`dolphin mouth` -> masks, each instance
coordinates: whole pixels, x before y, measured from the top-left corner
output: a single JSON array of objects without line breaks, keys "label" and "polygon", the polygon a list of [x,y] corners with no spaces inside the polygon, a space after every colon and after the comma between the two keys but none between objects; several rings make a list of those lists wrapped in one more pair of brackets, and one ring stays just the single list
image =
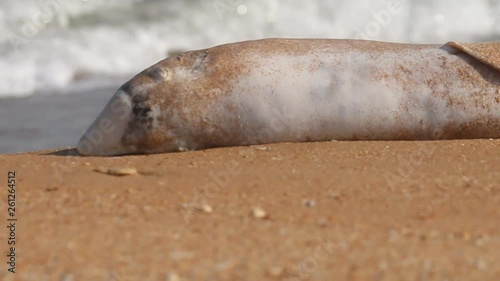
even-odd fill
[{"label": "dolphin mouth", "polygon": [[134,153],[133,147],[128,146],[124,146],[122,140],[127,131],[129,123],[131,119],[132,107],[132,102],[127,93],[122,90],[118,90],[116,94],[111,99],[100,114],[85,132],[79,141],[76,148],[79,154],[86,156],[107,156]]}]

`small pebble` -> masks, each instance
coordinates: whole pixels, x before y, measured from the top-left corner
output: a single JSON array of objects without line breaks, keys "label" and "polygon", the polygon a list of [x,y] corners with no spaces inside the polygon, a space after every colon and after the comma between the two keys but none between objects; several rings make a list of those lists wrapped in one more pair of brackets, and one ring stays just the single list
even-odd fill
[{"label": "small pebble", "polygon": [[328,191],[327,193],[327,197],[331,199],[336,199],[334,200],[340,199],[340,194],[337,193],[332,191]]},{"label": "small pebble", "polygon": [[471,182],[470,178],[469,178],[465,176],[462,177],[462,178],[464,186],[467,187],[471,187]]},{"label": "small pebble", "polygon": [[267,213],[261,208],[259,207],[255,207],[252,209],[252,213],[254,217],[259,219],[263,219],[267,217]]},{"label": "small pebble", "polygon": [[213,211],[212,207],[211,206],[207,204],[203,204],[201,207],[201,210],[206,213],[212,213]]},{"label": "small pebble", "polygon": [[264,146],[254,146],[254,148],[258,150],[262,150],[263,151],[268,149],[268,147]]},{"label": "small pebble", "polygon": [[137,170],[134,168],[111,168],[97,167],[99,168],[95,168],[94,171],[110,175],[118,176],[122,176],[131,175],[137,174]]},{"label": "small pebble", "polygon": [[313,200],[304,200],[303,203],[305,206],[310,207],[314,207],[316,206],[316,202]]}]

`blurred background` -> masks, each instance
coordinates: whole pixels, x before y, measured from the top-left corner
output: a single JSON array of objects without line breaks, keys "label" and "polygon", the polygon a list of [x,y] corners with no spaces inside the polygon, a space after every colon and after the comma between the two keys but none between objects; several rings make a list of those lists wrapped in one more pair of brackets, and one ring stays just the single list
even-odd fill
[{"label": "blurred background", "polygon": [[270,37],[320,38],[346,38],[415,43],[445,43],[449,41],[500,41],[500,0],[307,0],[108,0],[0,0],[0,153],[8,153],[73,146],[118,87],[143,69],[179,51],[205,48],[229,42]]}]

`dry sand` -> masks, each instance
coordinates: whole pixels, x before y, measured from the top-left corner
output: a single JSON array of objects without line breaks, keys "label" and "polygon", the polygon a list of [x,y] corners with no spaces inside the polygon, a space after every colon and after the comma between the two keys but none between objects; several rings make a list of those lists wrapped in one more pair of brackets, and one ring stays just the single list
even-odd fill
[{"label": "dry sand", "polygon": [[[288,143],[168,154],[106,158],[70,156],[75,151],[43,152],[0,156],[0,169],[4,184],[0,192],[2,220],[6,225],[7,171],[15,169],[17,181],[16,274],[7,273],[7,256],[6,228],[2,227],[2,263],[1,280],[71,281],[84,280],[159,280],[419,280],[500,280],[500,140],[459,140],[429,142],[335,142],[292,144]],[[136,168],[137,174],[122,176],[106,174],[109,168]]]}]

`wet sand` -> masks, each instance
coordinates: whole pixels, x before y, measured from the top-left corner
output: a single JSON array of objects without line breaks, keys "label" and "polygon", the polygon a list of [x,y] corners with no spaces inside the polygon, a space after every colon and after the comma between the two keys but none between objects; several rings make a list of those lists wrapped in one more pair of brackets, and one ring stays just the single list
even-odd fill
[{"label": "wet sand", "polygon": [[95,86],[57,94],[43,93],[23,98],[0,98],[0,154],[13,153],[45,149],[54,149],[67,146],[74,146],[87,128],[103,108],[122,82],[117,82],[116,85],[99,87]]},{"label": "wet sand", "polygon": [[[405,142],[333,142],[293,144],[289,143],[143,156],[130,156],[106,158],[74,156],[73,151],[39,152],[0,156],[0,171],[5,183],[9,169],[16,171],[17,226],[16,231],[17,274],[6,273],[7,244],[2,237],[3,270],[0,274],[1,280],[224,280],[500,280],[500,140],[457,140],[453,141]],[[135,168],[138,174],[117,176],[95,171],[96,168]],[[7,197],[7,188],[2,188],[0,194],[3,203]],[[5,223],[6,205],[2,204],[0,210]]]}]

